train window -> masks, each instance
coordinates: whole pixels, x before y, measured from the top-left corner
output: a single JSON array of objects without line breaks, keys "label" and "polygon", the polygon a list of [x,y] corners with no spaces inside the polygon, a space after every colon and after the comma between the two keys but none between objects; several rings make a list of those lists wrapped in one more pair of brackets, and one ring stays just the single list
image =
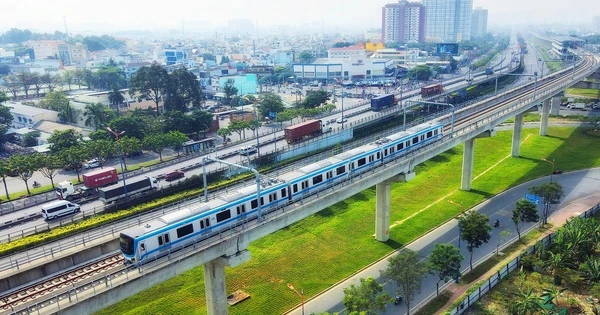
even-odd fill
[{"label": "train window", "polygon": [[287,190],[285,189],[281,189],[281,195],[282,197],[286,197],[287,195]]},{"label": "train window", "polygon": [[298,190],[298,186],[299,185],[295,184],[293,186],[293,193],[296,193]]},{"label": "train window", "polygon": [[421,137],[420,135],[421,141],[425,140],[425,135],[421,135]]},{"label": "train window", "polygon": [[359,167],[365,165],[366,163],[366,158],[362,158],[357,161],[358,163],[358,165]]},{"label": "train window", "polygon": [[431,138],[433,134],[432,131],[428,131],[430,132],[427,132],[427,138]]},{"label": "train window", "polygon": [[189,224],[177,229],[176,231],[178,239],[190,234],[193,233],[193,225],[191,224]]},{"label": "train window", "polygon": [[246,212],[245,208],[245,204],[242,204],[241,207],[241,212],[244,213]]},{"label": "train window", "polygon": [[277,200],[277,198],[276,193],[271,193],[273,194],[269,194],[269,202],[273,202],[273,201]]},{"label": "train window", "polygon": [[318,175],[314,177],[313,178],[313,185],[315,185],[322,182],[323,180],[323,179],[322,175]]},{"label": "train window", "polygon": [[395,152],[395,148],[393,147],[390,148],[390,153],[394,153]]},{"label": "train window", "polygon": [[388,149],[385,149],[384,152],[384,156],[387,156],[388,154]]},{"label": "train window", "polygon": [[329,179],[331,179],[333,177],[333,173],[334,172],[331,171],[327,172],[326,178]]},{"label": "train window", "polygon": [[141,243],[143,244],[140,244],[141,251],[145,251],[146,250],[145,245],[146,244]]},{"label": "train window", "polygon": [[419,142],[419,137],[417,137],[419,136],[415,137],[412,139],[412,143],[415,144]]},{"label": "train window", "polygon": [[170,242],[169,235],[170,234],[165,234],[164,237],[165,244]]},{"label": "train window", "polygon": [[410,142],[411,141],[406,141],[406,147],[409,147],[411,145]]},{"label": "train window", "polygon": [[380,152],[377,152],[376,158],[379,159],[380,159]]},{"label": "train window", "polygon": [[344,173],[345,173],[345,166],[341,166],[337,168],[336,171],[336,175],[338,175],[338,176]]},{"label": "train window", "polygon": [[210,226],[210,222],[209,218],[206,218],[205,220],[206,224],[206,227],[209,227]]},{"label": "train window", "polygon": [[404,147],[404,145],[405,144],[401,143],[397,145],[397,149],[399,150],[402,150]]},{"label": "train window", "polygon": [[374,160],[374,156],[372,155],[370,156],[369,157],[369,162],[373,162]]},{"label": "train window", "polygon": [[308,181],[303,181],[301,184],[303,190],[307,188],[308,188]]},{"label": "train window", "polygon": [[251,201],[251,207],[252,209],[256,209],[258,207],[258,203],[256,199],[255,199]]},{"label": "train window", "polygon": [[434,135],[437,135],[438,134],[438,130],[436,130],[438,129],[434,130]]},{"label": "train window", "polygon": [[230,209],[227,209],[227,210],[217,213],[216,216],[217,222],[220,222],[228,219],[231,218],[231,213]]},{"label": "train window", "polygon": [[236,210],[237,215],[240,215],[241,213],[241,209],[239,205],[238,207],[237,205]]},{"label": "train window", "polygon": [[200,228],[203,229],[204,229],[204,220],[200,220]]},{"label": "train window", "polygon": [[158,237],[158,242],[159,246],[163,245],[163,237],[161,236]]},{"label": "train window", "polygon": [[260,199],[260,203],[262,207],[264,204],[264,197],[261,196]]}]

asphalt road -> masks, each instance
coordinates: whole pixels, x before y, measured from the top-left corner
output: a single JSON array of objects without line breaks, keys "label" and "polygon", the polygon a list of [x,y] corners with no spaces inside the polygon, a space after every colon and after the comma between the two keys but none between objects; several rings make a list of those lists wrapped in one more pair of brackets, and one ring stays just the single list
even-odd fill
[{"label": "asphalt road", "polygon": [[[474,251],[473,259],[474,265],[485,256],[493,252],[500,241],[499,233],[506,229],[510,230],[512,240],[516,239],[517,234],[510,219],[516,201],[524,197],[528,188],[549,181],[550,177],[544,177],[523,184],[508,190],[474,208],[475,210],[490,216],[490,226],[498,218],[501,223],[501,227],[492,229],[492,237],[489,242]],[[366,269],[360,272],[305,303],[304,307],[306,314],[328,311],[330,313],[343,311],[344,307],[341,302],[344,296],[343,289],[347,287],[352,283],[358,284],[360,278],[373,277],[380,283],[384,282],[380,275],[380,270],[384,270],[387,266],[387,259],[382,259]],[[600,168],[585,170],[553,176],[553,180],[558,182],[564,187],[565,196],[559,205],[553,207],[550,214],[552,216],[560,214],[561,208],[578,199],[595,194],[600,194]],[[456,220],[452,220],[408,245],[407,248],[418,252],[420,256],[424,261],[436,243],[450,243],[458,246],[458,229]],[[436,280],[433,276],[429,275],[424,278],[421,291],[411,303],[411,307],[418,304],[430,296],[435,294],[436,286]],[[390,304],[382,314],[406,314],[406,304],[400,305]],[[469,254],[463,242],[461,246],[461,252],[465,259],[462,264],[463,272],[468,271],[468,262]],[[388,283],[383,287],[393,297],[396,293],[396,284]],[[302,311],[298,308],[289,314],[300,315]],[[534,226],[530,224],[524,226],[523,230]]]}]

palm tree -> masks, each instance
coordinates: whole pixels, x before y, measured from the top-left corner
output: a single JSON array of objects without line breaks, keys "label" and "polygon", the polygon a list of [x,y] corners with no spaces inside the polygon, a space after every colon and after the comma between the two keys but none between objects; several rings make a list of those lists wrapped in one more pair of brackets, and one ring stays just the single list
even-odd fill
[{"label": "palm tree", "polygon": [[118,87],[117,86],[113,86],[111,91],[108,94],[108,98],[110,102],[112,105],[116,105],[118,110],[118,105],[123,103],[125,101],[124,92],[120,91]]},{"label": "palm tree", "polygon": [[548,251],[549,255],[546,260],[544,260],[543,264],[545,269],[554,277],[554,282],[553,280],[554,285],[560,285],[562,280],[562,276],[567,268],[568,258],[568,254],[564,253],[555,253]]},{"label": "palm tree", "polygon": [[93,103],[85,105],[84,116],[87,117],[84,124],[87,126],[93,126],[96,130],[104,124],[106,123],[105,105],[98,103]]}]

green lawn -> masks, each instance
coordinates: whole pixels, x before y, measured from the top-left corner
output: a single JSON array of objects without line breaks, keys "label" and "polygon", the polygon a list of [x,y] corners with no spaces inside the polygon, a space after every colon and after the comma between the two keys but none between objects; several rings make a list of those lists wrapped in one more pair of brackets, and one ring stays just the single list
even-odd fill
[{"label": "green lawn", "polygon": [[[244,290],[251,298],[229,309],[231,314],[279,314],[299,303],[298,297],[285,285],[291,283],[309,298],[392,251],[457,215],[461,209],[445,200],[462,203],[466,209],[512,186],[549,173],[550,165],[539,158],[555,159],[556,167],[565,171],[600,166],[600,137],[586,133],[580,129],[549,127],[549,137],[539,137],[537,128],[523,130],[522,158],[505,158],[510,154],[511,132],[499,132],[495,137],[477,140],[475,156],[473,190],[469,192],[459,191],[462,157],[462,146],[457,147],[415,168],[417,176],[412,182],[393,184],[391,193],[392,223],[398,223],[390,230],[390,240],[384,244],[373,240],[375,197],[374,188],[369,189],[286,228],[253,243],[249,247],[252,259],[236,268],[226,268],[227,291]],[[202,266],[192,270],[103,310],[99,314],[206,314]]]},{"label": "green lawn", "polygon": [[570,88],[566,89],[566,95],[572,95],[590,98],[600,98],[600,90],[596,89],[580,88]]}]

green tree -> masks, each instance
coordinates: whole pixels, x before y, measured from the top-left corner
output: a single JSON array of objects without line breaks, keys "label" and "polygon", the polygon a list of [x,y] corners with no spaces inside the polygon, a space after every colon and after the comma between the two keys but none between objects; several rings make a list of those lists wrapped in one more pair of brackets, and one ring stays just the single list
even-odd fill
[{"label": "green tree", "polygon": [[155,153],[159,154],[159,158],[162,163],[162,151],[166,148],[170,146],[171,144],[165,134],[149,134],[143,139],[142,144],[145,149],[154,151]]},{"label": "green tree", "polygon": [[64,161],[61,161],[60,157],[56,155],[51,155],[35,154],[34,157],[37,161],[36,160],[36,165],[38,165],[40,173],[45,177],[49,179],[53,188],[55,187],[54,181],[54,177],[57,175],[60,170],[64,165]]},{"label": "green tree", "polygon": [[186,135],[181,132],[177,131],[171,131],[166,134],[166,135],[169,146],[173,147],[174,150],[177,151],[178,155],[179,156],[183,143],[189,140],[189,139]]},{"label": "green tree", "polygon": [[216,57],[213,55],[209,53],[205,53],[201,55],[204,61],[216,61]]},{"label": "green tree", "polygon": [[232,134],[232,132],[229,128],[225,127],[223,128],[219,128],[217,131],[217,135],[223,138],[224,143],[228,143],[227,142],[228,137]]},{"label": "green tree", "polygon": [[183,133],[188,133],[195,134],[197,140],[200,132],[206,133],[213,123],[213,115],[206,111],[198,109],[194,109],[190,115],[187,115],[187,132]]},{"label": "green tree", "polygon": [[261,117],[271,117],[269,113],[282,113],[285,109],[283,102],[280,96],[272,92],[268,92],[261,95],[260,105],[258,107]]},{"label": "green tree", "polygon": [[383,285],[378,283],[373,277],[360,278],[360,285],[351,284],[350,286],[344,289],[344,297],[342,302],[350,314],[366,314],[373,315],[378,314],[379,311],[384,311],[387,303],[391,302],[392,298],[387,293],[383,292]]},{"label": "green tree", "polygon": [[43,85],[43,83],[41,77],[38,73],[34,72],[35,73],[31,73],[31,83],[36,93],[36,97],[39,97],[40,95],[40,91]]},{"label": "green tree", "polygon": [[221,65],[224,64],[229,63],[230,61],[230,59],[226,56],[222,56],[220,63]]},{"label": "green tree", "polygon": [[304,100],[302,104],[303,107],[309,109],[315,108],[325,103],[329,98],[326,91],[322,89],[307,92],[306,98]]},{"label": "green tree", "polygon": [[141,140],[144,136],[143,125],[139,122],[143,119],[136,118],[131,116],[121,116],[109,122],[108,126],[113,130],[125,131],[127,136],[134,137]]},{"label": "green tree", "polygon": [[32,73],[26,72],[21,72],[17,74],[17,78],[22,88],[25,93],[27,99],[29,96],[28,92],[30,88],[33,83],[33,77]]},{"label": "green tree", "polygon": [[78,181],[79,182],[81,181],[80,177],[82,165],[84,160],[88,159],[89,155],[84,146],[80,145],[75,145],[60,151],[58,155],[63,162],[65,166],[69,166],[73,168],[77,175]]},{"label": "green tree", "polygon": [[246,139],[245,132],[245,130],[249,128],[249,122],[244,120],[233,120],[235,121],[231,121],[228,127],[230,130],[239,134],[240,138]]},{"label": "green tree", "polygon": [[119,143],[123,160],[125,170],[127,170],[127,166],[125,158],[126,155],[132,154],[136,153],[140,151],[142,147],[142,143],[138,138],[126,136],[119,139]]},{"label": "green tree", "polygon": [[165,97],[165,110],[172,110],[187,111],[189,106],[196,108],[199,108],[204,100],[204,96],[200,88],[200,85],[195,75],[184,68],[179,68],[169,74]]},{"label": "green tree", "polygon": [[231,79],[229,79],[225,84],[223,88],[223,91],[225,95],[225,100],[226,104],[231,105],[232,96],[236,95],[238,93],[238,89],[234,86],[234,81]]},{"label": "green tree", "polygon": [[60,76],[56,75],[52,75],[48,73],[41,75],[40,79],[43,85],[45,85],[47,89],[47,92],[53,92],[57,85],[61,83],[61,79]]},{"label": "green tree", "polygon": [[119,106],[117,105],[123,104],[125,100],[124,93],[117,86],[113,85],[110,92],[108,93],[108,97],[109,101],[111,104],[116,106],[117,110],[119,110]]},{"label": "green tree", "polygon": [[491,237],[490,232],[492,228],[488,223],[489,219],[486,215],[473,211],[471,211],[466,213],[458,218],[459,222],[460,235],[461,239],[467,242],[467,248],[470,254],[469,263],[471,271],[472,269],[472,261],[474,249],[479,248],[483,243],[487,243]]},{"label": "green tree", "polygon": [[433,248],[428,258],[428,266],[431,273],[437,275],[438,279],[436,283],[436,294],[439,295],[439,285],[440,281],[446,282],[453,278],[457,278],[461,275],[460,270],[461,266],[461,262],[464,258],[460,253],[460,251],[455,245],[440,243]]},{"label": "green tree", "polygon": [[311,52],[309,51],[302,51],[298,56],[300,63],[307,64],[311,62],[314,58]]},{"label": "green tree", "polygon": [[86,117],[85,124],[86,126],[90,126],[94,128],[94,130],[102,129],[107,126],[108,121],[107,117],[106,106],[100,103],[92,103],[90,104],[86,104],[83,115]]},{"label": "green tree", "polygon": [[169,110],[164,112],[162,116],[163,122],[164,123],[163,130],[164,133],[174,130],[180,131],[187,134],[191,133],[192,126],[190,126],[191,118],[190,120],[189,116],[180,111],[176,110]]},{"label": "green tree", "polygon": [[73,75],[74,79],[74,82],[78,85],[78,89],[81,89],[81,85],[85,83],[86,81],[86,73],[85,69],[82,69],[80,68],[75,70]]},{"label": "green tree", "polygon": [[564,195],[564,191],[562,186],[556,182],[550,182],[529,188],[529,192],[540,197],[543,201],[542,221],[541,222],[542,225],[547,223],[548,216],[550,209],[553,205],[558,204]]},{"label": "green tree", "polygon": [[160,113],[159,108],[159,103],[162,99],[168,85],[169,80],[169,76],[166,70],[161,66],[157,64],[154,64],[149,67],[141,67],[130,80],[130,95],[138,93],[144,97],[152,99],[156,105],[156,112],[157,118]]},{"label": "green tree", "polygon": [[14,173],[11,168],[10,161],[8,160],[0,160],[0,177],[2,177],[3,182],[7,199],[10,200],[10,196],[8,190],[6,182],[6,177],[9,176]]},{"label": "green tree", "polygon": [[562,294],[567,288],[560,289],[555,286],[551,286],[553,287],[543,289],[543,293],[540,297],[544,299],[545,301],[544,305],[545,304],[551,304],[555,306],[558,305],[559,299],[562,295]]},{"label": "green tree", "polygon": [[595,283],[600,283],[600,258],[592,257],[594,256],[589,256],[585,262],[585,263],[581,264],[579,268],[582,277],[586,280],[588,284],[592,285]]},{"label": "green tree", "polygon": [[429,80],[432,75],[432,71],[430,67],[426,65],[419,65],[413,68],[414,69],[409,70],[408,75],[411,78],[415,78],[416,80],[425,81]]},{"label": "green tree", "polygon": [[114,156],[116,151],[115,143],[110,140],[98,140],[94,141],[89,141],[85,143],[85,147],[90,157],[97,158],[101,168],[103,168],[104,162],[107,158]]},{"label": "green tree", "polygon": [[61,92],[48,92],[44,100],[40,101],[40,106],[43,108],[50,109],[59,112],[59,117],[63,122],[72,123],[76,122],[79,112],[73,108],[70,104],[69,99]]},{"label": "green tree", "polygon": [[53,154],[63,150],[67,149],[71,147],[79,145],[82,140],[82,136],[73,129],[68,129],[63,131],[55,130],[52,135],[48,139],[48,143],[50,143],[50,150]]},{"label": "green tree", "polygon": [[13,74],[12,74],[4,77],[3,76],[4,84],[4,85],[9,92],[13,95],[13,100],[17,100],[18,94],[22,87],[17,76]]},{"label": "green tree", "polygon": [[62,81],[66,84],[68,85],[69,90],[72,90],[71,86],[74,82],[75,78],[74,71],[66,70],[62,72]]},{"label": "green tree", "polygon": [[537,212],[537,205],[525,199],[521,199],[517,201],[516,206],[513,210],[511,219],[515,225],[516,230],[518,234],[519,242],[521,239],[521,230],[523,223],[530,222],[536,222],[539,220],[539,216]]},{"label": "green tree", "polygon": [[9,99],[8,98],[3,92],[0,92],[0,144],[4,143],[6,142],[6,138],[5,136],[6,132],[11,125],[13,120],[13,116],[10,112],[10,108],[4,105],[1,104]]},{"label": "green tree", "polygon": [[41,133],[40,132],[36,130],[36,131],[29,132],[23,135],[22,140],[22,142],[23,146],[28,147],[33,147],[38,145],[38,139],[36,138],[40,137]]},{"label": "green tree", "polygon": [[9,161],[11,170],[17,175],[17,177],[24,181],[29,196],[31,193],[28,184],[28,180],[32,177],[33,173],[39,169],[37,162],[34,156],[30,155],[24,155],[18,154],[10,157]]},{"label": "green tree", "polygon": [[419,261],[418,253],[414,251],[405,248],[396,255],[391,256],[388,260],[389,262],[387,269],[380,271],[383,278],[393,281],[397,284],[399,293],[402,295],[407,306],[407,314],[410,315],[410,304],[416,295],[420,293],[422,282],[424,275],[427,271],[427,268],[425,264]]},{"label": "green tree", "polygon": [[109,89],[115,86],[119,88],[125,88],[127,85],[127,81],[124,74],[122,69],[116,66],[117,65],[113,66],[109,64],[109,65],[102,67],[97,71],[93,73],[95,86],[96,87],[104,90]]},{"label": "green tree", "polygon": [[540,300],[538,296],[533,292],[533,288],[527,288],[526,290],[518,292],[513,294],[517,301],[513,301],[512,308],[512,314],[517,315],[526,315],[530,314],[533,315],[536,311],[540,309],[540,305],[539,304]]}]

